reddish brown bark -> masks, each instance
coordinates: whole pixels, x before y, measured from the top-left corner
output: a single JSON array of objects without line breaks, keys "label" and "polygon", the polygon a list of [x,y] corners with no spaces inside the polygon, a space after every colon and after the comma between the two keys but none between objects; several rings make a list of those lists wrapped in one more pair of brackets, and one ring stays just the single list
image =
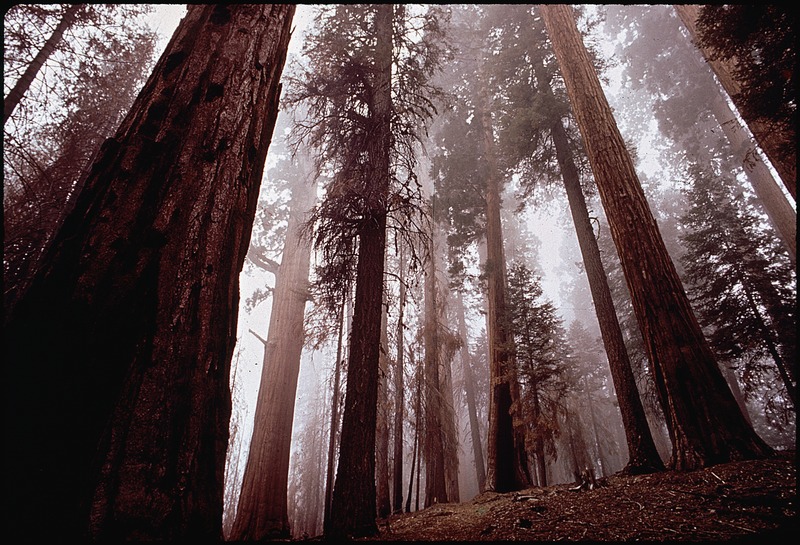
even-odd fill
[{"label": "reddish brown bark", "polygon": [[580,128],[625,276],[667,421],[674,450],[669,466],[679,469],[694,469],[721,462],[767,455],[771,450],[755,433],[744,418],[724,379],[698,324],[649,208],[634,168],[576,26],[570,5],[539,5],[560,67],[577,122]]},{"label": "reddish brown bark", "polygon": [[359,239],[355,302],[347,375],[347,387],[341,434],[340,453],[330,512],[330,519],[325,521],[325,538],[339,538],[376,534],[375,440],[378,379],[383,291],[384,258],[386,243],[387,198],[389,190],[391,137],[390,132],[392,40],[392,4],[378,4],[376,8],[376,43],[372,109],[371,113],[372,135],[368,148],[368,159],[371,166],[370,193],[364,196],[366,203]]},{"label": "reddish brown bark", "polygon": [[7,436],[8,488],[15,498],[14,526],[47,542],[82,538],[88,525],[92,538],[112,540],[222,539],[223,478],[230,411],[229,370],[235,339],[238,299],[238,278],[247,250],[265,160],[277,114],[279,88],[294,7],[283,5],[192,5],[115,137],[106,141],[69,216],[56,236],[33,282],[5,324],[6,414],[17,415]]},{"label": "reddish brown bark", "polygon": [[[792,197],[796,199],[796,138],[795,127],[789,126],[777,131],[773,124],[767,122],[762,119],[744,119],[759,145],[775,168]],[[729,60],[713,59],[706,49],[700,48],[706,60],[713,70],[722,86],[735,103],[741,90],[741,86],[734,76],[736,60]],[[696,42],[697,34],[696,22],[702,5],[683,4],[674,6],[676,12],[688,31],[692,40]],[[739,108],[740,114],[743,109]]]},{"label": "reddish brown bark", "polygon": [[490,386],[486,489],[491,491],[504,492],[526,488],[531,484],[524,439],[524,432],[520,407],[520,390],[513,357],[512,337],[508,325],[506,305],[506,269],[500,212],[500,182],[494,156],[494,141],[491,114],[485,105],[479,111],[484,133],[483,147],[488,165],[485,195],[486,207],[486,237],[487,255],[485,264],[488,288],[487,299],[487,329],[489,344]]},{"label": "reddish brown bark", "polygon": [[293,190],[290,215],[280,265],[277,271],[267,338],[264,344],[262,372],[254,419],[254,425],[235,519],[230,538],[234,540],[261,540],[267,538],[290,538],[290,533],[287,506],[287,491],[295,400],[304,339],[304,312],[307,299],[311,249],[311,239],[303,234],[307,214],[316,197],[316,183],[307,183],[307,177],[313,177],[311,164],[299,164],[301,182]]}]

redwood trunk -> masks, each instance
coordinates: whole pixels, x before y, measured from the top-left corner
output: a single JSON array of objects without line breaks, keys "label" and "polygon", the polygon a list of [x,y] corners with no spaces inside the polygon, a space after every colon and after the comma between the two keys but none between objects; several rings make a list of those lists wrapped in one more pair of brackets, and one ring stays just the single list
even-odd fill
[{"label": "redwood trunk", "polygon": [[287,505],[288,480],[295,400],[304,339],[304,321],[305,305],[308,298],[308,278],[310,266],[311,239],[303,234],[307,213],[313,204],[316,194],[316,184],[308,184],[304,177],[313,175],[308,165],[299,165],[301,180],[295,185],[281,260],[276,277],[267,338],[264,347],[262,371],[248,455],[231,539],[242,541],[256,541],[268,538],[289,538],[290,534]]},{"label": "redwood trunk", "polygon": [[[792,197],[796,199],[796,150],[797,146],[795,127],[790,126],[783,130],[776,130],[771,124],[758,119],[744,119],[759,145],[775,168]],[[716,75],[721,85],[736,105],[741,88],[738,81],[734,78],[735,60],[713,60],[706,50],[700,49],[709,65]],[[674,9],[687,29],[692,40],[696,41],[697,35],[696,22],[702,5],[674,5]]]},{"label": "redwood trunk", "polygon": [[512,337],[508,329],[506,302],[506,270],[500,214],[500,190],[499,175],[494,158],[494,139],[492,127],[491,114],[484,104],[479,113],[484,133],[484,150],[488,166],[485,197],[486,205],[486,228],[487,256],[485,265],[488,288],[487,330],[489,343],[490,387],[487,469],[487,489],[498,492],[505,492],[522,489],[532,484],[524,444],[524,433],[520,408],[520,392],[513,356]]},{"label": "redwood trunk", "polygon": [[264,163],[277,115],[279,87],[295,7],[284,5],[195,5],[190,8],[115,137],[105,142],[74,207],[53,241],[32,284],[8,318],[5,327],[6,414],[15,414],[6,435],[7,489],[13,496],[14,527],[45,541],[81,540],[88,533],[96,540],[222,540],[223,479],[230,412],[229,369],[235,341],[239,288],[238,278],[247,252]]},{"label": "redwood trunk", "polygon": [[424,454],[426,474],[425,508],[438,503],[447,503],[447,496],[444,453],[444,440],[441,380],[439,366],[442,351],[439,335],[439,322],[435,267],[435,259],[432,251],[428,251],[429,259],[427,263],[424,282],[425,306],[424,342],[425,350],[424,368],[425,402],[424,406],[425,416]]},{"label": "redwood trunk", "polygon": [[471,366],[472,360],[469,350],[466,323],[464,313],[463,295],[459,292],[457,306],[459,335],[463,343],[460,351],[462,367],[464,376],[465,394],[470,425],[471,440],[473,449],[473,454],[479,491],[483,492],[486,482],[486,476],[481,438],[478,420],[475,393],[475,382]]},{"label": "redwood trunk", "polygon": [[606,273],[604,269],[576,168],[569,150],[568,140],[562,122],[557,120],[551,130],[585,269],[610,368],[625,432],[630,459],[623,471],[634,474],[663,470],[664,466],[655,446],[637,387],[613,302]]},{"label": "redwood trunk", "polygon": [[755,433],[745,420],[722,375],[692,311],[687,297],[665,247],[610,109],[577,29],[570,5],[539,5],[550,37],[583,138],[622,265],[666,417],[673,447],[670,466],[676,469],[696,469],[717,463],[767,455],[772,451]]},{"label": "redwood trunk", "polygon": [[367,152],[372,174],[368,195],[364,195],[367,206],[359,235],[358,262],[356,274],[356,294],[348,365],[347,388],[342,428],[340,455],[332,501],[330,522],[326,522],[326,538],[344,538],[350,536],[376,535],[375,442],[376,414],[383,292],[384,257],[386,242],[386,202],[389,190],[391,137],[390,132],[392,40],[392,4],[378,4],[376,8],[376,44],[373,89],[374,95],[371,113],[373,137]]}]

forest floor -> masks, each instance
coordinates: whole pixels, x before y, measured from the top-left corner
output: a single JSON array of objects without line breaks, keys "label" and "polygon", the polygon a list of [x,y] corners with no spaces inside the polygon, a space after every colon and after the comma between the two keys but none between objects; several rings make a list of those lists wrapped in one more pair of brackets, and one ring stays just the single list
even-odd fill
[{"label": "forest floor", "polygon": [[612,475],[599,481],[594,489],[575,490],[574,484],[534,488],[514,493],[483,493],[467,502],[456,504],[441,504],[409,514],[394,515],[380,523],[380,535],[362,541],[523,541],[534,542],[571,541],[732,541],[758,543],[781,543],[786,536],[798,537],[797,509],[796,453],[789,450],[769,459],[721,464],[701,470],[686,472],[669,471],[637,476]]}]

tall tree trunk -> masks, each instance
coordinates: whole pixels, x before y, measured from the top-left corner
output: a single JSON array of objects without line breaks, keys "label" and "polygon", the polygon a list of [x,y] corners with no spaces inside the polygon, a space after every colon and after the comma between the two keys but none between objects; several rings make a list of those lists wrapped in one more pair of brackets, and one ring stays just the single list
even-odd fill
[{"label": "tall tree trunk", "polygon": [[334,379],[331,402],[331,409],[330,430],[326,470],[325,497],[325,504],[323,522],[325,524],[330,521],[330,508],[332,499],[334,479],[337,439],[339,433],[340,383],[343,346],[343,335],[345,324],[348,320],[345,311],[348,305],[348,301],[343,300],[341,304],[338,333],[336,363],[335,361]]},{"label": "tall tree trunk", "polygon": [[768,455],[772,451],[746,422],[721,373],[699,326],[659,232],[626,149],[576,26],[570,5],[540,5],[540,10],[547,28],[583,138],[622,265],[661,401],[664,408],[673,445],[670,467],[681,470],[695,469],[722,462]]},{"label": "tall tree trunk", "polygon": [[383,289],[384,257],[386,241],[386,203],[389,191],[391,136],[390,131],[392,43],[392,4],[378,4],[376,8],[376,40],[373,107],[371,114],[372,137],[368,150],[368,158],[372,172],[370,194],[365,196],[367,206],[359,235],[355,306],[348,364],[347,387],[341,437],[340,457],[332,500],[330,525],[326,524],[328,538],[340,538],[373,535],[377,533],[375,476],[375,432]]},{"label": "tall tree trunk", "polygon": [[416,377],[415,408],[415,418],[414,443],[412,457],[412,464],[410,473],[407,500],[405,506],[405,511],[410,513],[410,508],[412,496],[412,489],[415,476],[415,464],[417,471],[417,496],[416,509],[419,510],[419,467],[421,435],[421,427],[422,423],[421,412],[422,384],[422,369],[412,365],[412,368],[417,368]]},{"label": "tall tree trunk", "polygon": [[752,187],[777,233],[783,242],[786,248],[792,263],[796,264],[796,247],[797,213],[791,205],[766,165],[761,159],[758,152],[726,101],[724,100],[721,89],[719,94],[711,102],[711,108],[712,112],[727,138],[747,177]]},{"label": "tall tree trunk", "polygon": [[377,514],[379,518],[387,518],[391,513],[391,506],[389,484],[389,414],[388,375],[390,363],[388,352],[387,310],[384,295],[384,301],[381,322],[381,352],[379,360],[380,364],[377,415],[376,440],[376,473],[375,477],[376,483]]},{"label": "tall tree trunk", "polygon": [[485,195],[486,207],[486,235],[487,247],[486,270],[488,290],[487,330],[489,343],[490,381],[489,422],[486,489],[498,492],[525,489],[531,482],[524,442],[519,388],[513,355],[512,339],[506,315],[506,270],[500,214],[500,187],[499,174],[494,157],[494,141],[491,114],[487,107],[484,93],[483,104],[476,116],[483,123],[484,139],[483,145],[488,167]]},{"label": "tall tree trunk", "polygon": [[424,344],[425,348],[424,370],[425,400],[424,409],[425,413],[424,457],[426,465],[425,481],[426,485],[425,504],[426,508],[437,503],[444,503],[448,502],[445,475],[443,415],[442,382],[439,371],[442,357],[439,316],[439,303],[437,295],[435,258],[432,249],[433,242],[429,241],[431,248],[429,248],[424,280],[425,304]]},{"label": "tall tree trunk", "polygon": [[287,491],[295,400],[304,339],[304,313],[307,300],[311,250],[311,239],[303,233],[307,214],[316,199],[316,180],[310,184],[306,180],[313,176],[311,164],[301,158],[299,179],[293,189],[290,212],[280,265],[276,276],[267,339],[264,345],[263,363],[252,434],[231,539],[239,541],[256,541],[268,538],[287,538],[291,536],[287,507]]},{"label": "tall tree trunk", "polygon": [[395,392],[393,454],[394,461],[392,478],[393,484],[393,513],[401,513],[403,508],[403,431],[404,409],[404,327],[404,313],[406,301],[406,290],[404,270],[405,264],[404,247],[402,242],[399,246],[399,285],[398,318],[396,337],[397,356],[395,362],[393,380]]},{"label": "tall tree trunk", "polygon": [[[547,487],[547,481],[544,442],[540,432],[537,432],[533,444],[533,449],[536,460],[537,483],[539,487]],[[541,425],[542,418],[538,390],[539,386],[534,382],[530,383],[531,393],[530,398],[532,402],[530,411],[535,427]]]},{"label": "tall tree trunk", "polygon": [[655,446],[634,377],[631,364],[624,341],[597,243],[580,183],[578,172],[569,149],[568,139],[561,120],[557,120],[553,125],[551,132],[555,145],[557,158],[561,171],[591,293],[618,401],[629,452],[629,460],[623,471],[630,474],[639,474],[662,470],[664,466]]},{"label": "tall tree trunk", "polygon": [[106,141],[73,210],[54,239],[35,278],[7,320],[3,335],[6,373],[6,414],[15,416],[6,432],[7,490],[16,498],[8,513],[27,536],[34,527],[42,541],[81,539],[87,531],[96,540],[222,540],[223,479],[230,412],[229,368],[235,341],[240,273],[248,247],[262,173],[277,114],[279,91],[294,5],[192,5],[115,137]]},{"label": "tall tree trunk", "polygon": [[29,88],[31,84],[62,38],[65,31],[73,25],[78,17],[80,11],[85,9],[87,5],[79,4],[68,4],[59,22],[53,32],[28,66],[23,74],[4,100],[4,125],[13,113],[22,98]]},{"label": "tall tree trunk", "polygon": [[[788,127],[787,131],[775,129],[771,124],[758,119],[744,119],[759,145],[778,173],[790,194],[796,199],[796,139],[795,126]],[[700,48],[706,60],[716,75],[720,83],[736,105],[742,85],[734,78],[735,66],[735,61],[717,59],[713,59],[709,52]],[[688,31],[691,39],[696,44],[697,35],[696,22],[702,5],[680,4],[673,7]],[[744,117],[741,107],[737,104],[740,114]]]},{"label": "tall tree trunk", "polygon": [[452,369],[451,363],[456,351],[452,348],[445,355],[441,363],[442,416],[444,445],[443,446],[445,478],[448,503],[460,503],[460,494],[458,478],[459,470],[459,460],[458,456],[459,446],[453,395]]},{"label": "tall tree trunk", "polygon": [[470,434],[473,450],[473,454],[479,491],[484,491],[486,478],[482,444],[478,420],[475,393],[475,382],[471,366],[472,360],[469,348],[463,300],[463,294],[458,291],[457,310],[457,315],[459,335],[462,341],[462,345],[460,353],[464,379],[465,394],[470,425]]}]

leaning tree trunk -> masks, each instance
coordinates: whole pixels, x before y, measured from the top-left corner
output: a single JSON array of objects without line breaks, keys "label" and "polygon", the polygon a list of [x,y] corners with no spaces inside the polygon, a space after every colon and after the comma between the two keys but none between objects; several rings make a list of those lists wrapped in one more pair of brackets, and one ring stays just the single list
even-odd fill
[{"label": "leaning tree trunk", "polygon": [[290,529],[288,517],[287,495],[294,409],[304,338],[304,315],[308,292],[308,279],[310,267],[311,241],[304,233],[306,217],[316,198],[316,183],[308,183],[307,177],[313,177],[311,165],[304,161],[297,165],[300,173],[293,189],[290,212],[280,265],[277,271],[267,338],[264,344],[263,363],[250,444],[235,519],[230,538],[239,541],[255,541],[271,538],[290,538]]},{"label": "leaning tree trunk", "polygon": [[341,437],[340,455],[329,520],[325,525],[326,538],[340,538],[372,535],[376,534],[375,443],[376,415],[383,290],[384,256],[386,243],[387,197],[389,192],[391,136],[390,132],[392,44],[392,4],[379,4],[376,8],[376,43],[371,120],[372,134],[367,153],[372,175],[369,195],[365,195],[366,205],[359,235],[355,304],[347,374],[347,387]]},{"label": "leaning tree trunk", "polygon": [[714,356],[691,309],[688,299],[661,237],[626,149],[576,26],[570,5],[540,5],[540,9],[562,73],[577,122],[580,128],[625,276],[667,421],[674,449],[669,465],[676,469],[695,469],[722,462],[768,455],[772,451],[756,434],[744,418],[716,363]]},{"label": "leaning tree trunk", "polygon": [[75,22],[81,10],[87,7],[81,4],[68,4],[58,24],[46,42],[28,66],[23,74],[4,100],[4,125],[13,113],[20,101],[43,66],[53,52],[65,33]]},{"label": "leaning tree trunk", "polygon": [[655,446],[634,377],[630,361],[614,306],[608,281],[602,262],[575,164],[569,151],[569,144],[561,119],[553,124],[551,132],[556,150],[557,159],[560,167],[591,293],[618,401],[629,452],[629,460],[623,471],[633,474],[647,473],[664,469],[663,463]]},{"label": "leaning tree trunk", "polygon": [[230,412],[229,367],[235,342],[240,274],[247,250],[266,156],[277,115],[280,79],[289,39],[293,5],[192,5],[115,137],[106,141],[75,205],[51,245],[34,280],[5,323],[6,415],[14,414],[6,433],[7,491],[16,499],[8,508],[16,527],[45,541],[91,538],[110,541],[147,540],[222,539],[223,479]]},{"label": "leaning tree trunk", "polygon": [[765,212],[783,243],[793,264],[796,264],[796,246],[797,214],[757,151],[727,103],[722,96],[718,95],[711,102],[711,110],[728,140]]},{"label": "leaning tree trunk", "polygon": [[[775,168],[792,197],[796,199],[796,128],[790,125],[783,130],[776,130],[771,124],[759,119],[744,119],[759,145]],[[735,66],[734,61],[726,61],[713,58],[706,49],[699,48],[709,65],[716,75],[720,83],[735,104],[741,91],[740,83],[734,77]],[[696,43],[697,35],[696,22],[702,5],[673,5],[676,12],[686,28],[692,40]],[[737,104],[740,113],[744,118],[745,112]]]}]

